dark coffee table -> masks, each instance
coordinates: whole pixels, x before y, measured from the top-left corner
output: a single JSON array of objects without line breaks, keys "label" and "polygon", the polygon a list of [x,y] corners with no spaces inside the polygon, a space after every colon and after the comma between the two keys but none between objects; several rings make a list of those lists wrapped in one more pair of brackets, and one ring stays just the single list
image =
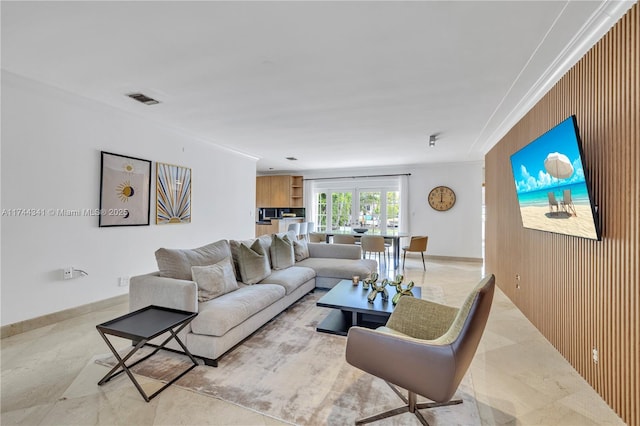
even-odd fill
[{"label": "dark coffee table", "polygon": [[[351,280],[342,280],[318,301],[316,306],[334,308],[325,319],[318,324],[316,331],[340,335],[346,335],[350,327],[355,325],[370,328],[375,328],[385,324],[393,311],[392,298],[397,292],[394,286],[386,286],[390,298],[385,302],[380,294],[377,295],[373,303],[368,303],[367,296],[371,290],[364,290],[361,281],[358,286],[354,286]],[[421,287],[413,287],[412,292],[415,298],[421,298]]]},{"label": "dark coffee table", "polygon": [[[98,331],[114,355],[118,362],[97,384],[102,385],[125,371],[146,402],[148,402],[173,383],[179,379],[199,364],[179,338],[177,334],[189,324],[198,313],[189,312],[151,305],[96,326]],[[154,355],[174,338],[194,364],[149,396],[144,391],[129,369]],[[167,332],[171,335],[153,350],[154,351],[129,365],[125,364],[136,352],[151,340]],[[131,340],[136,343],[132,350],[122,358],[105,335],[111,335]]]}]

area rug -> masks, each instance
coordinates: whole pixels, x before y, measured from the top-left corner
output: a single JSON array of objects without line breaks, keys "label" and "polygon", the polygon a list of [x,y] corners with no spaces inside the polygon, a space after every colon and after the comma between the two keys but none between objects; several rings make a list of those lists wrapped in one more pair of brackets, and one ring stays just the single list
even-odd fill
[{"label": "area rug", "polygon": [[[198,366],[173,385],[230,402],[292,424],[307,425],[350,425],[357,419],[401,406],[402,402],[384,381],[350,366],[345,360],[346,337],[316,332],[315,327],[331,310],[314,305],[325,292],[317,291],[306,296],[266,325],[240,345],[220,359],[218,367]],[[431,425],[474,425],[480,423],[471,377],[468,373],[461,383],[455,398],[463,399],[463,404],[421,411]],[[136,374],[163,381],[174,376],[175,372],[191,364],[186,356],[162,351],[132,369]],[[413,414],[407,413],[375,423],[381,425],[399,424],[406,425],[420,424]],[[442,290],[438,287],[423,287],[423,298],[442,301]],[[106,356],[96,362],[106,365],[114,365],[114,358]]]}]

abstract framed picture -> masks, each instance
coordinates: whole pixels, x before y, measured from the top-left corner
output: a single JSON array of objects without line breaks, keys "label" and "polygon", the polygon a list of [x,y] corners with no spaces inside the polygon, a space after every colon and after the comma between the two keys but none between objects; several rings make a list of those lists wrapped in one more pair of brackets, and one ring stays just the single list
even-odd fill
[{"label": "abstract framed picture", "polygon": [[112,153],[101,151],[100,211],[99,222],[99,227],[120,226],[140,226],[149,225],[150,219],[151,161]]},{"label": "abstract framed picture", "polygon": [[191,223],[191,169],[189,168],[163,163],[156,163],[156,187],[157,191],[156,218],[156,224],[166,224]]}]

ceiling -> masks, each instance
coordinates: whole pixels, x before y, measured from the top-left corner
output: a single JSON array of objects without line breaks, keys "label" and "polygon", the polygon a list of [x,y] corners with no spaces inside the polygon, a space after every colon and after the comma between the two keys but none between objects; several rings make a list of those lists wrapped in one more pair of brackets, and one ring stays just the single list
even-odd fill
[{"label": "ceiling", "polygon": [[[440,162],[479,161],[519,118],[623,15],[633,2],[578,1],[442,2],[90,2],[2,2],[2,69],[77,94],[181,130],[196,138],[258,158],[258,172],[411,165]],[[161,101],[149,107],[124,96],[138,91]],[[428,148],[429,135],[437,134],[436,147]]]}]

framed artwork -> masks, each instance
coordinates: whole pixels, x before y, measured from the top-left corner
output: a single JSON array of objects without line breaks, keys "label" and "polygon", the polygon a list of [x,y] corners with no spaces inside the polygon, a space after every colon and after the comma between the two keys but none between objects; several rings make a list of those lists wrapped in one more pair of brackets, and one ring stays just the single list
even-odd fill
[{"label": "framed artwork", "polygon": [[163,163],[156,163],[156,187],[157,191],[156,218],[156,224],[191,223],[191,169],[189,168]]},{"label": "framed artwork", "polygon": [[151,161],[102,151],[101,156],[100,210],[99,227],[120,226],[134,226],[149,225],[150,217]]}]

